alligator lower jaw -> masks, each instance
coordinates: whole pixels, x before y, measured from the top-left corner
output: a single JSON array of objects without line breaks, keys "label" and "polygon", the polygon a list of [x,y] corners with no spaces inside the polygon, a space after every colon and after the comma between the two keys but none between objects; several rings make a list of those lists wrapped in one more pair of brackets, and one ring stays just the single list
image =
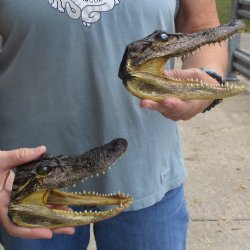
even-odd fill
[{"label": "alligator lower jaw", "polygon": [[[9,207],[10,216],[15,223],[20,226],[34,228],[44,227],[47,228],[53,228],[83,225],[96,222],[113,217],[127,209],[132,204],[132,197],[120,194],[105,195],[85,193],[81,194],[80,193],[76,194],[62,192],[57,190],[51,190],[49,191],[41,191],[30,195],[18,203],[11,203]],[[88,211],[86,210],[81,212],[67,211],[58,209],[48,208],[54,205],[56,206],[61,205],[66,206],[70,205],[79,206],[93,206],[97,205],[102,206],[116,206],[108,210],[102,211]]]},{"label": "alligator lower jaw", "polygon": [[129,92],[130,92],[135,96],[141,99],[149,99],[155,101],[160,101],[167,97],[172,96],[176,97],[182,100],[210,99],[221,99],[239,94],[245,90],[245,86],[243,85],[230,84],[226,83],[225,85],[213,84],[200,81],[197,79],[178,79],[169,77],[164,74],[164,66],[169,58],[165,57],[160,57],[149,60],[142,64],[137,67],[131,67],[131,63],[128,63],[128,67],[127,76],[125,80],[124,79],[124,84]]},{"label": "alligator lower jaw", "polygon": [[177,79],[165,76],[163,74],[160,76],[152,74],[149,72],[134,72],[126,81],[126,86],[127,90],[137,97],[141,99],[149,99],[155,101],[160,101],[167,97],[173,96],[183,100],[213,99],[221,99],[239,94],[245,90],[245,86],[243,85],[230,84],[226,83],[225,85],[213,84],[208,83],[197,80],[189,79]]}]

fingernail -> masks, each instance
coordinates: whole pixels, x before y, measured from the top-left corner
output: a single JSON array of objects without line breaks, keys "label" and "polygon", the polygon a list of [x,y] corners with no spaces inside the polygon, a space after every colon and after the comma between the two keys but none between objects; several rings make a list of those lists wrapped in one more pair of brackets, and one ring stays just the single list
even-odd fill
[{"label": "fingernail", "polygon": [[33,153],[35,154],[39,153],[44,152],[46,151],[46,147],[44,146],[41,146],[37,147],[33,149]]},{"label": "fingernail", "polygon": [[143,106],[143,108],[147,108],[151,109],[153,106],[152,104],[147,104]]}]

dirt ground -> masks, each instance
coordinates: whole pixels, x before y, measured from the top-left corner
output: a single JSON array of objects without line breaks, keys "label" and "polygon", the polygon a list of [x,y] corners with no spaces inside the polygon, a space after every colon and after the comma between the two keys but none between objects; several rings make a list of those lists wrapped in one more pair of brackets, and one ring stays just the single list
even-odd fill
[{"label": "dirt ground", "polygon": [[[190,121],[186,122],[179,122],[179,125],[183,143],[186,166],[188,171],[189,176],[186,185],[186,192],[190,215],[190,223],[187,250],[245,250],[250,249],[250,89],[249,80],[244,80],[241,76],[240,81],[247,84],[247,91],[244,93],[235,97],[225,99],[222,104],[205,114],[201,114]],[[250,38],[250,34],[245,34],[242,40],[242,46],[248,49]],[[96,249],[93,237],[91,234],[91,243],[88,250],[94,250]]]},{"label": "dirt ground", "polygon": [[190,122],[184,122],[180,123],[180,128],[183,140],[186,164],[189,176],[186,186],[186,191],[190,212],[190,225],[188,243],[188,250],[241,250],[250,249],[250,97],[249,93],[246,93],[224,101],[221,106],[207,114],[198,116]]}]

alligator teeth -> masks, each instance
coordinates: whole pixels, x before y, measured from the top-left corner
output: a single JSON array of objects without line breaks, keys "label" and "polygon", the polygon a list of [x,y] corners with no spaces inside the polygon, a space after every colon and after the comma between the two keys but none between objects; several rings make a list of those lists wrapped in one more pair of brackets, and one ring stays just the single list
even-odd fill
[{"label": "alligator teeth", "polygon": [[129,195],[124,193],[121,193],[121,191],[119,191],[115,193],[103,194],[99,194],[98,192],[92,191],[94,192],[84,190],[83,192],[67,192],[68,194],[77,195],[94,195],[98,196],[109,197],[117,195],[125,197],[129,197]]}]

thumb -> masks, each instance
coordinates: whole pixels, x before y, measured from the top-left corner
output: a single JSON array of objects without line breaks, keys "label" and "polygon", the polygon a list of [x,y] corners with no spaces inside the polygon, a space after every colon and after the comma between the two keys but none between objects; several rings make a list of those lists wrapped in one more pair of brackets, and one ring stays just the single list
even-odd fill
[{"label": "thumb", "polygon": [[188,80],[192,82],[195,81],[202,81],[207,83],[216,84],[214,83],[218,84],[218,82],[213,78],[203,71],[197,68],[191,68],[189,69],[181,69],[165,70],[164,73],[165,76],[168,77],[174,78],[178,80],[183,81]]},{"label": "thumb", "polygon": [[36,159],[46,152],[46,147],[44,146],[39,146],[41,147],[33,148],[22,148],[9,151],[0,151],[0,171],[3,172],[4,172],[16,167],[17,166],[28,162]]},{"label": "thumb", "polygon": [[195,68],[191,68],[193,69],[178,69],[168,70],[164,71],[164,74],[169,77],[171,77],[177,79],[186,79],[191,78],[200,80],[201,76],[203,76],[206,74],[200,70],[200,69]]}]

